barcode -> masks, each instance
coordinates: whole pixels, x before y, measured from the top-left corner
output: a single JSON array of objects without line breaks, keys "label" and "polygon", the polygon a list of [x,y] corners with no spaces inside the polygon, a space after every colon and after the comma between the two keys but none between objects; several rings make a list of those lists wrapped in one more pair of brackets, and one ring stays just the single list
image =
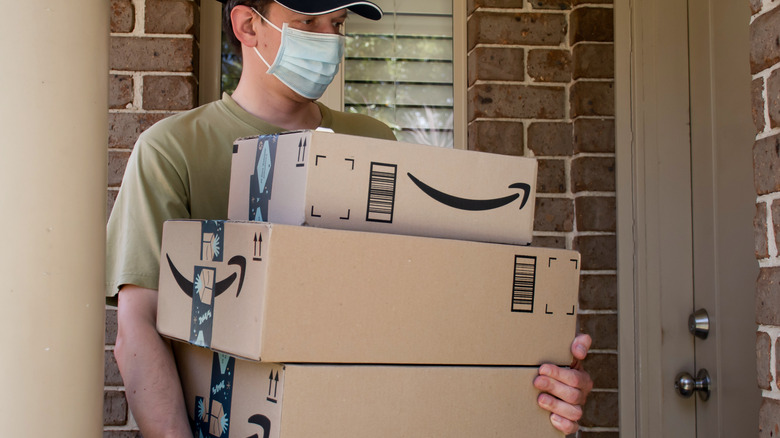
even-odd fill
[{"label": "barcode", "polygon": [[368,201],[366,221],[392,223],[393,217],[395,194],[397,175],[397,165],[378,163],[371,163],[368,197]]},{"label": "barcode", "polygon": [[533,313],[535,289],[536,267],[536,257],[516,255],[515,257],[514,276],[512,296],[512,312],[522,312]]}]

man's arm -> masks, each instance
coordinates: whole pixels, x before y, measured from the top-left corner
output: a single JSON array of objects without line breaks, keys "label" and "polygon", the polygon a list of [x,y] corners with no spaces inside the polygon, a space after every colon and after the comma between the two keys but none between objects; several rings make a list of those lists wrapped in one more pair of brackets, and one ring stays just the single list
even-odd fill
[{"label": "man's arm", "polygon": [[128,404],[145,438],[170,437],[192,437],[178,373],[169,342],[159,335],[156,329],[157,291],[130,285],[122,287],[118,297],[118,332],[114,353],[125,385]]},{"label": "man's arm", "polygon": [[582,368],[582,362],[586,357],[592,341],[589,335],[581,334],[576,337],[571,345],[571,349],[574,359],[570,369],[562,368],[549,364],[542,365],[539,370],[539,375],[534,381],[534,386],[544,392],[538,396],[537,402],[543,408],[551,412],[550,419],[554,427],[567,434],[571,434],[577,431],[579,427],[577,422],[583,415],[582,407],[585,403],[588,395],[594,386],[589,374]]}]

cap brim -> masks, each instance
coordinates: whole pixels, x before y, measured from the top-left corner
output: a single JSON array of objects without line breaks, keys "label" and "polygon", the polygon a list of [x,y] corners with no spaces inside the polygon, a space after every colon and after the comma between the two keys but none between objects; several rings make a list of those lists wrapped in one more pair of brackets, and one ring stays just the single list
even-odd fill
[{"label": "cap brim", "polygon": [[369,1],[331,0],[274,0],[279,4],[294,12],[310,15],[321,15],[337,11],[343,9],[347,9],[363,17],[373,20],[378,20],[382,18],[383,12],[379,6]]}]

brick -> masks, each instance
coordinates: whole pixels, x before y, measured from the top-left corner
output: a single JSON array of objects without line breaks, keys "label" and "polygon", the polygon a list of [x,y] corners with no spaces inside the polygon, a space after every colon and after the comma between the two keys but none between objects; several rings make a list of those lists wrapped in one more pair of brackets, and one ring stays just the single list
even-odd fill
[{"label": "brick", "polygon": [[478,84],[468,90],[469,121],[479,118],[562,119],[565,115],[565,91],[564,87],[532,86],[505,84]]},{"label": "brick", "polygon": [[135,9],[132,0],[111,0],[110,32],[115,33],[128,33],[132,32],[135,26]]},{"label": "brick", "polygon": [[579,42],[587,41],[590,42],[614,42],[613,10],[611,8],[593,7],[583,7],[572,10],[570,18],[571,27],[570,34],[570,43],[573,45]]},{"label": "brick", "polygon": [[613,119],[596,119],[578,118],[574,123],[574,153],[588,152],[601,153],[614,153],[616,140],[615,133],[615,123]]},{"label": "brick", "polygon": [[584,274],[580,276],[580,284],[579,301],[580,309],[589,310],[617,310],[617,275],[601,275],[603,274],[594,275]]},{"label": "brick", "polygon": [[568,232],[573,230],[574,208],[572,200],[564,198],[547,198],[537,197],[536,202],[535,217],[533,229],[537,231],[549,231]]},{"label": "brick", "polygon": [[529,0],[529,2],[534,9],[545,10],[543,9],[552,10],[567,10],[571,8],[571,0]]},{"label": "brick", "polygon": [[582,270],[617,270],[616,253],[616,237],[613,235],[597,235],[595,236],[579,236],[574,239],[574,249],[580,251],[582,259]]},{"label": "brick", "polygon": [[115,345],[116,341],[117,333],[117,313],[116,308],[111,307],[107,305],[105,319],[106,317],[105,328],[105,341],[106,345]]},{"label": "brick", "polygon": [[763,78],[758,78],[752,81],[751,89],[752,115],[753,121],[757,132],[763,132],[766,126],[765,113],[765,101],[763,96],[764,82]]},{"label": "brick", "polygon": [[[778,357],[776,357],[775,361],[775,372],[777,375],[777,370],[780,370],[780,366],[779,368],[778,365],[780,362],[780,356],[777,356],[777,353],[774,354]],[[778,339],[775,343],[775,352],[779,351],[778,350],[778,347],[780,347],[780,339]],[[780,386],[780,376],[776,376],[775,379],[776,379],[775,384],[779,386]],[[770,373],[769,378],[770,383],[771,381],[772,377]],[[770,369],[769,369],[765,372],[771,373]],[[771,359],[771,354],[769,356]]]},{"label": "brick", "polygon": [[127,402],[123,391],[104,391],[104,402],[103,406],[104,414],[104,426],[119,426],[127,424],[128,413]]},{"label": "brick", "polygon": [[512,81],[525,81],[524,49],[518,48],[477,47],[468,56],[468,65],[469,85],[473,85],[477,80],[487,81],[491,80]]},{"label": "brick", "polygon": [[780,401],[768,398],[763,398],[762,401],[759,412],[759,431],[758,438],[774,438],[780,435]]},{"label": "brick", "polygon": [[613,157],[579,157],[573,159],[571,168],[572,176],[572,191],[576,193],[586,191],[615,192],[615,162]]},{"label": "brick", "polygon": [[121,185],[122,179],[131,153],[127,151],[120,151],[110,150],[108,154],[108,169],[107,182],[109,187],[117,187]]},{"label": "brick", "polygon": [[523,8],[523,0],[469,0],[468,4],[468,8],[469,12],[473,12],[475,9],[482,8]]},{"label": "brick", "polygon": [[756,18],[750,25],[750,40],[751,44],[750,53],[751,74],[756,74],[776,64],[780,63],[780,8],[775,8],[770,11]]},{"label": "brick", "polygon": [[766,103],[770,126],[772,128],[776,128],[780,126],[780,70],[776,70],[768,77],[766,85],[767,101]]},{"label": "brick", "polygon": [[618,319],[616,314],[580,314],[578,318],[579,333],[589,334],[593,341],[591,348],[593,350],[616,350],[618,343]]},{"label": "brick", "polygon": [[586,358],[583,364],[584,368],[590,375],[594,383],[594,388],[605,389],[618,389],[618,358],[617,354],[603,353],[590,353]]},{"label": "brick", "polygon": [[109,109],[122,109],[132,105],[134,93],[133,77],[129,75],[110,75],[109,88]]},{"label": "brick", "polygon": [[768,240],[767,217],[767,204],[762,202],[756,204],[756,211],[753,223],[755,247],[755,255],[757,259],[763,259],[769,257],[768,250]]},{"label": "brick", "polygon": [[758,331],[756,335],[757,378],[758,387],[765,390],[770,390],[772,378],[770,361],[771,359],[771,337],[765,332]]},{"label": "brick", "polygon": [[575,6],[583,5],[588,4],[612,4],[614,0],[572,0],[572,5]]},{"label": "brick", "polygon": [[756,303],[756,323],[760,325],[769,325],[780,326],[780,267],[764,267],[760,269],[757,281],[757,288],[755,297]]},{"label": "brick", "polygon": [[579,422],[581,426],[588,427],[618,427],[619,423],[619,402],[617,392],[592,392],[589,396],[587,401],[583,409],[583,417]]},{"label": "brick", "polygon": [[571,54],[568,50],[546,49],[529,50],[528,59],[528,73],[531,79],[536,82],[548,82],[567,83],[571,81],[572,75],[572,61]]},{"label": "brick", "polygon": [[753,152],[754,183],[757,194],[762,195],[780,191],[780,134],[757,140],[754,144]]},{"label": "brick", "polygon": [[111,70],[132,71],[159,71],[182,72],[194,72],[196,61],[195,42],[194,38],[139,37],[132,37],[112,36],[110,40],[111,44],[110,51],[110,66]]},{"label": "brick", "polygon": [[524,128],[522,122],[490,121],[476,121],[469,124],[468,141],[470,150],[516,156],[520,156],[524,155]]},{"label": "brick", "polygon": [[114,352],[110,350],[106,350],[104,353],[104,386],[123,386],[123,382],[116,360],[114,356]]},{"label": "brick", "polygon": [[614,107],[614,86],[613,82],[597,81],[585,81],[581,80],[576,82],[572,85],[570,95],[571,115],[572,119],[581,116],[614,116],[615,112]]},{"label": "brick", "polygon": [[531,246],[538,247],[555,248],[566,249],[566,241],[565,237],[561,236],[538,236],[534,235],[532,239]]},{"label": "brick", "polygon": [[467,34],[469,50],[480,44],[527,45],[557,46],[564,43],[568,28],[565,15],[561,13],[521,13],[485,12],[477,10],[468,20],[468,30]]},{"label": "brick", "polygon": [[125,430],[103,430],[103,438],[143,438],[140,431],[135,430],[131,431]]},{"label": "brick", "polygon": [[582,78],[603,79],[609,79],[614,78],[615,71],[614,50],[614,44],[579,43],[572,50],[573,70],[573,78],[578,79]]},{"label": "brick", "polygon": [[572,124],[559,122],[538,122],[529,124],[528,133],[528,148],[533,151],[535,156],[571,156],[573,153],[573,131]]},{"label": "brick", "polygon": [[579,438],[620,438],[620,432],[594,431],[580,431]]},{"label": "brick", "polygon": [[616,231],[616,201],[615,197],[600,197],[585,196],[576,198],[575,204],[577,231]]},{"label": "brick", "polygon": [[772,227],[774,232],[775,238],[776,248],[780,248],[780,200],[774,200],[771,207],[772,221]]},{"label": "brick", "polygon": [[147,110],[186,110],[194,108],[197,102],[197,85],[194,77],[190,75],[186,76],[145,76],[143,82],[143,107]]},{"label": "brick", "polygon": [[537,193],[566,193],[567,187],[565,161],[557,159],[537,159],[538,166],[537,179]]},{"label": "brick", "polygon": [[111,148],[132,148],[140,134],[154,124],[169,115],[160,113],[109,113],[109,133],[108,146]]},{"label": "brick", "polygon": [[192,34],[195,28],[195,10],[196,6],[194,2],[189,0],[146,0],[145,13],[145,30],[147,33],[160,34]]}]

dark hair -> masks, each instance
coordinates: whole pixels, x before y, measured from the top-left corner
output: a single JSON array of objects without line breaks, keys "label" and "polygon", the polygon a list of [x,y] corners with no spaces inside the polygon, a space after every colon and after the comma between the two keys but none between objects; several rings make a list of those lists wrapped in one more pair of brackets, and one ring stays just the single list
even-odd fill
[{"label": "dark hair", "polygon": [[230,43],[240,56],[241,50],[241,44],[233,32],[231,16],[231,12],[234,7],[238,5],[250,6],[257,10],[260,14],[265,14],[269,4],[273,2],[273,0],[226,0],[223,9],[223,29]]}]

